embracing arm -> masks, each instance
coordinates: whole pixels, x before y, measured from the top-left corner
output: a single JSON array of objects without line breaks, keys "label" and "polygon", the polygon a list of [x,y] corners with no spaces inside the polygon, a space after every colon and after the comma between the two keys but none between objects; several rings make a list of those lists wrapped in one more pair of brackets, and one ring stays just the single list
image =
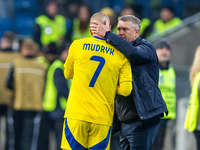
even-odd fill
[{"label": "embracing arm", "polygon": [[130,63],[127,58],[126,60],[125,58],[124,63],[122,67],[119,72],[119,80],[117,88],[117,94],[124,96],[127,96],[131,94],[132,88],[132,75]]},{"label": "embracing arm", "polygon": [[115,34],[110,31],[107,31],[105,35],[106,42],[112,45],[126,56],[130,61],[137,62],[150,62],[154,60],[156,55],[155,50],[149,43],[141,43],[140,45],[136,46],[135,46],[131,43],[127,41]]},{"label": "embracing arm", "polygon": [[127,96],[131,94],[132,88],[132,82],[123,82],[119,84],[117,88],[117,94],[124,96]]}]

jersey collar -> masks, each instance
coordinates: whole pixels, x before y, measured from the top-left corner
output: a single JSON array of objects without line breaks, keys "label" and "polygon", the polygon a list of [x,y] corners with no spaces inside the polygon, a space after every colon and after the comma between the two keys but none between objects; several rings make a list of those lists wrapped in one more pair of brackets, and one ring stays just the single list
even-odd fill
[{"label": "jersey collar", "polygon": [[101,40],[106,40],[97,36],[95,36],[93,37]]}]

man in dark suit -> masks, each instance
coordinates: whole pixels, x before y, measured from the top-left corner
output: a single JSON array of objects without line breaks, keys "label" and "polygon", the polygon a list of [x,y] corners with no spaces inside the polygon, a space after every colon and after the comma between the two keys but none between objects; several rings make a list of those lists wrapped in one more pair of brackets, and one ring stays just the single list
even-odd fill
[{"label": "man in dark suit", "polygon": [[164,112],[168,112],[166,105],[163,99],[160,91],[158,87],[159,71],[158,59],[156,53],[155,49],[152,44],[143,39],[139,38],[141,24],[139,19],[132,15],[127,15],[118,18],[117,33],[118,35],[113,34],[112,32],[108,30],[108,24],[104,25],[96,21],[92,22],[97,25],[91,25],[91,30],[95,33],[104,36],[107,43],[109,43],[124,54],[130,61],[132,70],[133,82],[133,89],[131,94],[127,97],[117,96],[116,103],[116,111],[118,118],[121,123],[120,142],[120,148],[123,150],[131,149],[129,150],[150,150],[156,136],[160,123],[160,117],[162,117]]}]

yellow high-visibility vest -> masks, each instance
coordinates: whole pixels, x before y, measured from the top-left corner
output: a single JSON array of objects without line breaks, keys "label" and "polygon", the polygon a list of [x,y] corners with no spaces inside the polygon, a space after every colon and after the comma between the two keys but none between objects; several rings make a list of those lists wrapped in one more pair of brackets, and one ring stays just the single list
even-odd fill
[{"label": "yellow high-visibility vest", "polygon": [[177,17],[174,18],[170,21],[166,23],[162,23],[164,22],[160,19],[158,19],[154,24],[154,28],[153,26],[154,30],[153,28],[153,33],[162,34],[163,34],[167,31],[171,30],[181,25],[182,23],[181,19]]},{"label": "yellow high-visibility vest", "polygon": [[[57,93],[58,95],[57,89],[54,83],[54,76],[55,70],[59,68],[63,70],[64,72],[64,65],[63,67],[64,63],[60,60],[55,60],[50,66],[48,70],[47,75],[46,85],[44,99],[43,105],[43,109],[46,111],[51,111],[55,110],[57,103]],[[60,97],[59,99],[61,108],[64,110],[65,110],[67,103],[67,99],[63,97]],[[70,83],[69,81],[68,87],[70,88],[71,81]],[[63,75],[64,77],[64,74]]]},{"label": "yellow high-visibility vest", "polygon": [[14,66],[14,83],[15,95],[14,106],[13,106],[15,110],[20,110],[27,111],[25,110],[34,111],[42,111],[43,109],[42,105],[43,101],[44,92],[45,84],[45,78],[47,69],[45,65],[37,61],[37,59],[35,58],[28,59],[22,56],[16,58],[13,62]]},{"label": "yellow high-visibility vest", "polygon": [[143,18],[141,21],[140,35],[142,35],[144,31],[151,23],[151,21],[147,18]]},{"label": "yellow high-visibility vest", "polygon": [[175,83],[176,77],[175,72],[173,68],[171,67],[168,68],[170,69],[163,70],[159,70],[159,87],[164,100],[167,106],[169,113],[168,111],[168,116],[165,115],[163,118],[168,119],[175,119],[176,117],[176,92],[175,94],[176,81]]},{"label": "yellow high-visibility vest", "polygon": [[39,26],[40,24],[41,32],[41,38],[40,38],[42,45],[47,45],[51,43],[52,42],[56,43],[59,47],[61,44],[59,38],[63,37],[66,33],[66,19],[61,15],[57,15],[54,20],[51,19],[45,15],[42,15],[36,18],[36,22]]},{"label": "yellow high-visibility vest", "polygon": [[199,98],[198,87],[200,79],[200,72],[199,72],[196,77],[194,81],[193,88],[192,86],[192,91],[190,95],[189,105],[187,110],[185,122],[184,127],[186,129],[190,132],[192,132],[196,129],[197,125],[198,114],[199,108]]}]

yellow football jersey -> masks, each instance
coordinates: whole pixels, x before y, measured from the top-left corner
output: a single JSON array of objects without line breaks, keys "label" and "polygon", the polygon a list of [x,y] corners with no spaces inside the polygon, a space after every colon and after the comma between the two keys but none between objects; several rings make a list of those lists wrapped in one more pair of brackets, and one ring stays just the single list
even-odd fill
[{"label": "yellow football jersey", "polygon": [[78,40],[76,40],[71,44],[68,57],[64,65],[65,69],[65,77],[69,79],[69,78],[73,78],[67,105],[64,118],[71,118],[90,122],[94,123],[107,125],[111,126],[112,124],[114,109],[114,101],[118,85],[119,87],[121,82],[132,82],[132,79],[130,63],[126,57],[120,52],[108,43],[103,39],[98,37],[91,37]]}]

